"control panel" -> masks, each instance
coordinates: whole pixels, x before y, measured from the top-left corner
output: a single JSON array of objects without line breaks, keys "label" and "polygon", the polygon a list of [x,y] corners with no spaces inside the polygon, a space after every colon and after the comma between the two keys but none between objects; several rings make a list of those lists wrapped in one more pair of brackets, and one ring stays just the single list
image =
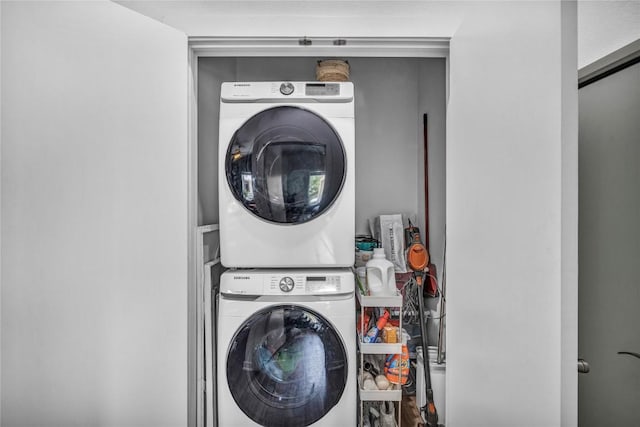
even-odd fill
[{"label": "control panel", "polygon": [[271,89],[274,94],[276,91],[276,87],[280,94],[287,96],[295,94],[296,95],[303,95],[306,97],[336,97],[340,95],[340,83],[301,83],[283,82],[278,85],[277,83],[273,83]]},{"label": "control panel", "polygon": [[264,295],[326,295],[348,293],[353,291],[354,287],[353,273],[351,271],[336,273],[325,271],[320,272],[310,271],[280,270],[270,272],[262,271],[258,274],[255,270],[247,272],[239,270],[227,272],[221,277],[220,292],[224,294],[233,295],[255,296]]},{"label": "control panel", "polygon": [[353,84],[349,82],[298,82],[281,81],[277,82],[226,82],[221,85],[221,102],[269,102],[288,101],[292,100],[314,102],[350,102],[354,95]]},{"label": "control panel", "polygon": [[337,275],[297,275],[288,275],[284,276],[274,275],[269,278],[268,283],[265,283],[267,289],[264,289],[264,295],[282,294],[303,295],[314,295],[330,293],[341,293],[341,278]]}]

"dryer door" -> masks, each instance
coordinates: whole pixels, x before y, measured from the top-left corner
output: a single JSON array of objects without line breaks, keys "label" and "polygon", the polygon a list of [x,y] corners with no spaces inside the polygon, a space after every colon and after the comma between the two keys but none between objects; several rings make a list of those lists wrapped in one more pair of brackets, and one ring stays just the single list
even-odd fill
[{"label": "dryer door", "polygon": [[226,369],[228,385],[236,404],[251,419],[262,426],[287,427],[297,427],[311,425],[321,418],[339,402],[345,388],[348,374],[348,361],[345,346],[338,333],[329,322],[320,315],[306,308],[290,305],[279,305],[255,313],[239,329],[231,341],[226,360]]},{"label": "dryer door", "polygon": [[295,106],[279,106],[262,111],[252,117],[235,132],[227,150],[225,162],[227,181],[235,198],[256,216],[269,222],[283,224],[297,224],[309,221],[319,216],[331,206],[339,195],[346,177],[346,158],[343,144],[339,136],[330,124],[313,112]]}]

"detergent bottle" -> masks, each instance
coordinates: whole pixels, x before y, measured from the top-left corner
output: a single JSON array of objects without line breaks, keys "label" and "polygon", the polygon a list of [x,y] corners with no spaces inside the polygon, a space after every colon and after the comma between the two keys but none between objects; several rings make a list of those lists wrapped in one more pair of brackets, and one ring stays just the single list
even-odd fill
[{"label": "detergent bottle", "polygon": [[387,358],[384,370],[385,375],[390,383],[405,385],[409,375],[409,357],[407,343],[410,338],[409,334],[403,328],[402,333],[402,347],[401,354],[390,354]]},{"label": "detergent bottle", "polygon": [[374,248],[373,256],[366,264],[366,277],[369,291],[372,296],[392,295],[396,295],[395,272],[393,263],[385,258],[385,253],[383,248]]},{"label": "detergent bottle", "polygon": [[378,320],[375,326],[372,327],[363,338],[363,343],[375,343],[377,339],[380,335],[382,330],[386,324],[390,316],[389,310],[385,310],[382,316]]}]

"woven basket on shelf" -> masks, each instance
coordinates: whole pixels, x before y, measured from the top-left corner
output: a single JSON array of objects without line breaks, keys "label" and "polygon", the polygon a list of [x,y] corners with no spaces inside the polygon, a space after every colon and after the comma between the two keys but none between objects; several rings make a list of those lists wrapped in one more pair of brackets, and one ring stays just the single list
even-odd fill
[{"label": "woven basket on shelf", "polygon": [[326,60],[318,61],[316,68],[316,79],[319,81],[348,81],[350,69],[348,62],[343,60],[330,59]]}]

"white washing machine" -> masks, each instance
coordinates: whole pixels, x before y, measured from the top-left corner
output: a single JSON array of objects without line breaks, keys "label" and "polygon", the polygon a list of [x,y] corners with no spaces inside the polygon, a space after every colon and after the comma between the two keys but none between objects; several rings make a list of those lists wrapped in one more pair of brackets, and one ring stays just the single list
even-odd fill
[{"label": "white washing machine", "polygon": [[219,211],[221,262],[226,267],[302,268],[307,267],[346,267],[354,264],[355,210],[355,157],[354,88],[351,82],[328,83],[318,82],[238,82],[221,84],[219,141]]},{"label": "white washing machine", "polygon": [[217,369],[218,425],[225,427],[267,426],[272,427],[298,427],[307,426],[322,427],[355,426],[357,410],[354,278],[350,268],[329,270],[308,269],[302,270],[229,270],[222,275],[218,303],[217,335],[218,339]]}]

